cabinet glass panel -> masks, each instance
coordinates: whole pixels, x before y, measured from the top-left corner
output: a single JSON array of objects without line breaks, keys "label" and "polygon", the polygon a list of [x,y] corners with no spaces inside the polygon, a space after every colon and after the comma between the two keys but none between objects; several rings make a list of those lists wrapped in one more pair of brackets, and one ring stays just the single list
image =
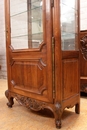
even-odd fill
[{"label": "cabinet glass panel", "polygon": [[61,36],[62,46],[62,50],[74,50],[78,49],[77,46],[77,41],[78,37],[77,32],[78,32],[77,19],[78,18],[77,15],[78,12],[77,7],[77,0],[71,0],[73,1],[67,0],[61,0],[61,6],[60,4],[61,10]]},{"label": "cabinet glass panel", "polygon": [[12,45],[14,49],[36,48],[40,48],[39,47],[43,40],[43,22],[42,24],[43,19],[41,18],[43,18],[42,11],[42,4],[43,6],[42,0],[10,0],[10,13],[11,29],[11,45]]}]

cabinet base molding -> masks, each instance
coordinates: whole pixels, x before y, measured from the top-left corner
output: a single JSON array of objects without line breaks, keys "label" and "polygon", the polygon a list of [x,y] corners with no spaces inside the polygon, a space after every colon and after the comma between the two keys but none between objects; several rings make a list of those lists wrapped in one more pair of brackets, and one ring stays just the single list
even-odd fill
[{"label": "cabinet base molding", "polygon": [[36,111],[38,111],[42,110],[46,108],[53,112],[53,113],[55,117],[55,123],[57,128],[61,128],[61,119],[63,111],[62,110],[61,104],[58,103],[58,102],[54,105],[55,104],[50,104],[45,102],[33,99],[28,97],[13,93],[14,92],[9,92],[9,90],[6,90],[5,93],[6,98],[7,96],[8,101],[7,106],[11,108],[12,107],[14,103],[13,99],[15,98],[18,102],[20,104],[28,108],[29,109]]},{"label": "cabinet base molding", "polygon": [[[52,104],[45,102],[33,99],[25,96],[21,95],[11,92],[8,90],[5,91],[5,96],[7,97],[8,101],[7,106],[11,108],[13,106],[14,102],[13,98],[14,99],[15,98],[18,102],[19,104],[25,106],[25,107],[34,111],[39,111],[45,109],[45,108],[48,109],[53,112],[55,119],[56,128],[61,128],[61,120],[63,112],[65,108],[63,108],[64,107],[58,102]],[[75,106],[75,112],[79,114],[80,113],[76,111],[79,111],[79,106],[78,102]],[[69,105],[71,106],[66,106],[67,108],[71,108],[73,106]],[[65,104],[64,106],[65,107]]]}]

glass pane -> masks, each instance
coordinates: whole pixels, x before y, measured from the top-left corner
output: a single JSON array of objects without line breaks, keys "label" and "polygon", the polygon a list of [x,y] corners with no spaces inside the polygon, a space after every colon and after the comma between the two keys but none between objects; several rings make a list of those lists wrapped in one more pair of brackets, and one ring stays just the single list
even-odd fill
[{"label": "glass pane", "polygon": [[76,46],[77,42],[77,37],[78,39],[77,32],[78,28],[77,23],[77,15],[78,11],[76,6],[77,6],[76,0],[71,0],[73,1],[67,0],[61,0],[61,36],[62,46],[62,50],[76,50],[77,48],[77,44]]},{"label": "glass pane", "polygon": [[18,49],[33,48],[38,48],[41,43],[42,43],[43,39],[43,33],[42,12],[42,0],[17,0],[13,1],[15,0],[10,0],[10,11],[11,27],[11,45],[12,45],[14,49]]},{"label": "glass pane", "polygon": [[61,0],[61,3],[68,6],[69,7],[73,7],[71,8],[77,9],[75,8],[76,4],[75,1],[77,0],[70,0],[72,1],[68,0]]}]

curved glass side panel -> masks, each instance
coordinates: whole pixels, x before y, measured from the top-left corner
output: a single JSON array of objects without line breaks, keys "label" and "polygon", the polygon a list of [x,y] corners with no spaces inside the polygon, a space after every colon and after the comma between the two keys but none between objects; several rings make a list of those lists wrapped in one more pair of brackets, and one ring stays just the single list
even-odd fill
[{"label": "curved glass side panel", "polygon": [[77,7],[77,0],[71,0],[73,1],[67,0],[61,0],[61,6],[60,4],[61,10],[61,36],[62,46],[62,50],[74,50],[78,49],[77,45],[78,33],[78,28],[77,21],[78,17],[77,16],[78,12]]},{"label": "curved glass side panel", "polygon": [[11,30],[11,45],[12,45],[14,49],[22,49],[35,48],[39,48],[39,47],[43,40],[43,25],[42,20],[43,22],[42,8],[42,4],[43,6],[42,0],[10,0],[10,14]]}]

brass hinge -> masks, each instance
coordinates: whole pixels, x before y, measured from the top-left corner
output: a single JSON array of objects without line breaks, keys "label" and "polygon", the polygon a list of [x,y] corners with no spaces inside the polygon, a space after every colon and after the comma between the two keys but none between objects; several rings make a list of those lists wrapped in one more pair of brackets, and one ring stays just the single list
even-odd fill
[{"label": "brass hinge", "polygon": [[51,0],[51,7],[54,7],[54,0]]},{"label": "brass hinge", "polygon": [[53,80],[52,78],[53,82],[52,80],[53,85],[52,83],[53,87],[53,100],[55,97],[55,39],[56,38],[52,37],[52,74]]}]

